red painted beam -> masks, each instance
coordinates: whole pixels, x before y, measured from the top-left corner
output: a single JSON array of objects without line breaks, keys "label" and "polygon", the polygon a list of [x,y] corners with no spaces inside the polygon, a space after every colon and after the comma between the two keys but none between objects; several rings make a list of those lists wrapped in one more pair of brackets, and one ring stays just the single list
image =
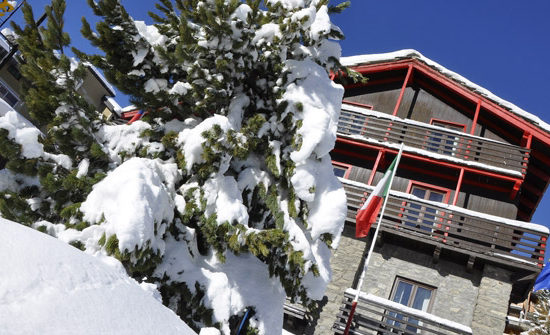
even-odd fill
[{"label": "red painted beam", "polygon": [[372,185],[372,183],[376,174],[380,161],[384,158],[385,154],[385,152],[384,150],[380,150],[378,153],[377,157],[370,175],[368,180],[367,185]]},{"label": "red painted beam", "polygon": [[401,89],[399,96],[397,101],[392,116],[396,116],[402,101],[405,91],[406,88],[409,83],[413,69],[413,68],[412,64],[409,64],[408,70]]},{"label": "red painted beam", "polygon": [[[402,156],[436,165],[443,166],[459,170],[463,168],[466,172],[492,177],[498,179],[514,182],[519,181],[523,182],[522,178],[507,176],[502,174],[475,168],[469,167],[465,167],[458,164],[453,163],[439,160],[423,156],[413,153],[404,152]],[[373,150],[378,150],[385,149],[387,153],[392,153],[397,154],[399,150],[391,148],[386,148],[354,140],[338,137],[336,141],[338,143],[342,143],[352,145],[359,147],[366,148]]]},{"label": "red painted beam", "polygon": [[463,181],[464,174],[465,170],[461,168],[455,191],[454,199],[453,200],[452,205],[456,205],[457,204],[460,191]]},{"label": "red painted beam", "polygon": [[444,87],[459,94],[476,105],[481,98],[482,101],[481,107],[485,108],[492,114],[506,121],[512,126],[518,127],[523,130],[533,134],[538,139],[550,147],[550,134],[534,125],[520,116],[500,106],[488,99],[474,92],[440,73],[427,65],[416,59],[411,59],[402,61],[382,63],[370,65],[364,65],[353,68],[363,74],[367,74],[371,71],[373,72],[388,71],[394,69],[403,69],[407,66],[409,62],[413,64],[415,70],[420,72]]},{"label": "red painted beam", "polygon": [[344,85],[344,89],[348,89],[360,87],[365,87],[395,83],[401,82],[403,79],[403,77],[395,76],[397,77],[392,77],[380,79],[368,80],[367,83],[356,83]]},{"label": "red painted beam", "polygon": [[337,147],[335,147],[332,152],[333,152],[344,155],[361,159],[368,161],[375,161],[376,157],[377,156],[371,156],[356,152],[357,151],[352,151]]},{"label": "red painted beam", "polygon": [[473,135],[475,134],[475,130],[476,128],[479,115],[481,107],[482,101],[481,99],[478,99],[478,101],[474,115],[474,116],[471,127],[470,134]]},{"label": "red painted beam", "polygon": [[391,71],[408,69],[409,64],[412,64],[413,61],[410,59],[406,59],[408,60],[404,60],[393,62],[387,62],[375,64],[355,66],[351,67],[354,70],[362,74],[366,74]]}]

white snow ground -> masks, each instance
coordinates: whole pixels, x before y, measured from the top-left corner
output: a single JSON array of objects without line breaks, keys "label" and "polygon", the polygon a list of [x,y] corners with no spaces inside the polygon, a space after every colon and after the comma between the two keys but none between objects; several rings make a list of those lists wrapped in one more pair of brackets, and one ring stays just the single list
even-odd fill
[{"label": "white snow ground", "polygon": [[99,258],[86,254],[59,240],[14,222],[0,218],[0,334],[166,334],[197,335],[178,316],[155,299],[152,293],[127,276],[120,264],[111,258]]}]

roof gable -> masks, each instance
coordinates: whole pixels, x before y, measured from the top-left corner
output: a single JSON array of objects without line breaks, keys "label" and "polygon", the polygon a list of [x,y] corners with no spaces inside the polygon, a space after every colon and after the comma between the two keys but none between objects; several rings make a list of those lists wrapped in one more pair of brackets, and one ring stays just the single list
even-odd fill
[{"label": "roof gable", "polygon": [[385,70],[404,68],[412,64],[417,71],[422,71],[448,88],[474,101],[481,99],[486,108],[491,110],[495,115],[506,120],[510,123],[517,125],[522,122],[521,128],[534,135],[540,140],[550,146],[550,124],[543,121],[537,116],[527,112],[514,104],[499,97],[492,93],[488,90],[474,83],[462,76],[448,69],[424,56],[416,50],[410,49],[406,49],[389,53],[362,55],[346,57],[341,57],[341,63],[352,68],[361,73],[367,73],[378,70],[376,69]]}]

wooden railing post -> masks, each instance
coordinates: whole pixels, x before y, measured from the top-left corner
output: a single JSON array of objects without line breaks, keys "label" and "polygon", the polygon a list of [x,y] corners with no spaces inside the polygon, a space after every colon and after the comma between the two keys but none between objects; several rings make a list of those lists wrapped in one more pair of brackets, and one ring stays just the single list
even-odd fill
[{"label": "wooden railing post", "polygon": [[547,237],[545,236],[541,236],[541,241],[539,244],[540,249],[536,250],[538,252],[542,254],[538,257],[538,266],[541,267],[544,265],[544,257],[546,245]]}]

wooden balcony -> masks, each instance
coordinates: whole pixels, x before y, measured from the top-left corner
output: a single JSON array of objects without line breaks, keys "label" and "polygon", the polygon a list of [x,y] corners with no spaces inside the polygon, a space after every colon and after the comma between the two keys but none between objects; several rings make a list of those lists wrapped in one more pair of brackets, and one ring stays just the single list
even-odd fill
[{"label": "wooden balcony", "polygon": [[370,142],[392,144],[404,143],[408,148],[412,148],[420,154],[461,163],[479,168],[496,170],[505,173],[521,176],[525,175],[529,157],[530,149],[472,135],[457,131],[406,119],[402,119],[385,114],[354,106],[350,106],[343,104],[338,125],[338,134],[342,136],[355,137]]},{"label": "wooden balcony", "polygon": [[[546,227],[484,214],[454,206],[420,199],[409,194],[392,191],[389,197],[381,228],[382,231],[434,245],[438,248],[449,249],[476,258],[482,258],[495,263],[504,264],[531,270],[539,271],[544,262],[544,256],[548,231]],[[355,225],[355,215],[364,193],[370,192],[364,184],[341,179],[348,198],[348,206],[347,221]]]},{"label": "wooden balcony", "polygon": [[[362,293],[360,296],[349,333],[351,335],[384,334],[390,334],[411,335],[421,333],[421,334],[454,335],[472,335],[472,330],[468,327],[434,315],[404,306],[392,301],[371,295]],[[341,308],[332,329],[337,334],[343,334],[351,307],[352,302],[356,291],[348,288],[345,293]]]}]

